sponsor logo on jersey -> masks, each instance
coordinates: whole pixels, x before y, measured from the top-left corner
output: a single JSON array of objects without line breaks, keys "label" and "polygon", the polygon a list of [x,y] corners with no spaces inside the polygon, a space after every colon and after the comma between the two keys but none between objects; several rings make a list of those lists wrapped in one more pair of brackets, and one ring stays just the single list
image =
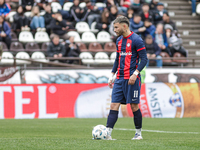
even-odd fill
[{"label": "sponsor logo on jersey", "polygon": [[120,54],[121,56],[132,55],[132,52],[121,52]]}]

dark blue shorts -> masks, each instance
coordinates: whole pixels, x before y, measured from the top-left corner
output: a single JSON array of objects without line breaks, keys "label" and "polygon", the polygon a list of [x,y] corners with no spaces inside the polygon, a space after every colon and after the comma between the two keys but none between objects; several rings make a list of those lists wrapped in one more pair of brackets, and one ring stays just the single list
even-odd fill
[{"label": "dark blue shorts", "polygon": [[113,89],[112,94],[112,103],[119,103],[124,104],[133,103],[138,104],[140,101],[140,95],[141,83],[140,78],[136,78],[138,79],[136,80],[134,85],[128,85],[128,81],[130,80],[126,79],[117,79],[115,80]]}]

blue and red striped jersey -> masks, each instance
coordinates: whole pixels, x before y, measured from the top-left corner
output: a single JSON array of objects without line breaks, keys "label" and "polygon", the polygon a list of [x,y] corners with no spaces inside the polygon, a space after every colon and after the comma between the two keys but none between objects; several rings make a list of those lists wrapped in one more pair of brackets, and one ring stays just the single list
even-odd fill
[{"label": "blue and red striped jersey", "polygon": [[[135,32],[130,32],[132,33],[129,36],[125,37],[121,36],[117,39],[116,43],[117,51],[115,62],[113,66],[112,72],[115,73],[116,73],[117,70],[117,79],[121,78],[125,79],[129,79],[130,77],[136,69],[140,71],[144,68],[147,62],[147,60],[146,49],[143,41],[140,36],[134,33]],[[139,64],[139,60],[141,60],[140,62]]]}]

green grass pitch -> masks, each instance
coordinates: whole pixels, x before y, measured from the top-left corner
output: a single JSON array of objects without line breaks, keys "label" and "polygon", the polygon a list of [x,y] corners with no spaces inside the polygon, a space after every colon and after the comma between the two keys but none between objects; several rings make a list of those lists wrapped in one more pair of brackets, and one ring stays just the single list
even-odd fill
[{"label": "green grass pitch", "polygon": [[[61,119],[44,119],[22,120],[18,120],[10,119],[0,120],[0,150],[85,150],[83,149],[90,150],[132,150],[174,150],[178,149],[183,150],[200,150],[200,118],[165,119],[143,118],[143,128],[145,131],[142,132],[143,140],[137,141],[132,141],[131,139],[134,135],[135,131],[122,130],[118,130],[119,128],[128,129],[134,129],[133,120],[132,118],[119,118],[114,130],[113,129],[112,137],[118,140],[114,141],[98,140],[92,140],[92,127],[99,124],[106,124],[106,118],[100,119],[89,119],[67,118]],[[161,131],[172,131],[176,133],[155,132],[146,131],[146,130]]]}]

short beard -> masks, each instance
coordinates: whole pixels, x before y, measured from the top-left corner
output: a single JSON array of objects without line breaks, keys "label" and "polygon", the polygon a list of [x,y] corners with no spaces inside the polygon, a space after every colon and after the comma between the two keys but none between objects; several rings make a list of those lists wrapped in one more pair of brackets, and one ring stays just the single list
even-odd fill
[{"label": "short beard", "polygon": [[119,34],[119,36],[123,35],[124,32],[123,29],[121,29],[118,34]]}]

